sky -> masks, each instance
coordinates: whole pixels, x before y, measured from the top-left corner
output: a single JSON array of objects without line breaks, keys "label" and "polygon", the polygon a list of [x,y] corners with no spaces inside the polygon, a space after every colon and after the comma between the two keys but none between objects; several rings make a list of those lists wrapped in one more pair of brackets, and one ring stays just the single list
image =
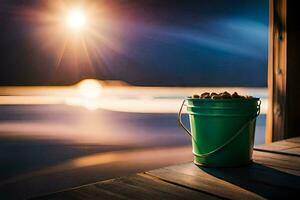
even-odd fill
[{"label": "sky", "polygon": [[[54,0],[50,1],[42,0],[0,0],[0,85],[66,85],[73,84],[83,79],[90,78],[110,80],[121,80],[133,85],[154,86],[233,86],[266,87],[267,81],[268,25],[268,0],[193,0],[130,0],[74,1]],[[88,14],[89,28],[78,36],[61,26],[64,17],[63,13],[75,6],[80,7]]]}]

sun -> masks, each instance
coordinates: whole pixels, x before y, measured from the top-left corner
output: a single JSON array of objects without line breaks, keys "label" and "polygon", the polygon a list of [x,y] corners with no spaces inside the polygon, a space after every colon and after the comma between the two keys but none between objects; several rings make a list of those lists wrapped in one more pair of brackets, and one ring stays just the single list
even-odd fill
[{"label": "sun", "polygon": [[58,72],[62,66],[69,73],[75,76],[80,73],[93,74],[98,71],[95,67],[104,68],[108,67],[104,58],[105,53],[117,52],[121,51],[121,37],[114,34],[120,27],[115,24],[118,20],[113,11],[113,8],[100,1],[69,1],[61,0],[59,1],[46,1],[45,6],[38,8],[23,8],[19,10],[32,24],[32,38],[36,46],[47,53],[53,61],[53,67]]},{"label": "sun", "polygon": [[86,27],[87,21],[86,15],[83,10],[82,10],[78,8],[70,9],[66,16],[66,25],[72,30],[76,31],[80,31],[84,29]]}]

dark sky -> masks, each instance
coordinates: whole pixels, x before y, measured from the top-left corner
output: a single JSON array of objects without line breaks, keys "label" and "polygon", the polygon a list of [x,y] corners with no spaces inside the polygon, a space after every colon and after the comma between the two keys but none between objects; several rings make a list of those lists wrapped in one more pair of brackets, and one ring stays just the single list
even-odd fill
[{"label": "dark sky", "polygon": [[[96,34],[85,34],[83,38],[84,46],[77,46],[72,43],[72,35],[67,33],[62,36],[55,28],[54,22],[45,20],[43,16],[53,13],[58,6],[64,0],[0,0],[0,59],[0,85],[49,85],[72,84],[86,78],[111,79],[122,80],[135,85],[165,85],[198,86],[266,86],[267,76],[268,14],[268,0],[180,0],[163,0],[117,0],[85,1],[84,6],[96,13],[92,18],[94,24],[93,29]],[[68,0],[63,4],[68,6],[80,2]],[[68,41],[61,58],[62,46]]]}]

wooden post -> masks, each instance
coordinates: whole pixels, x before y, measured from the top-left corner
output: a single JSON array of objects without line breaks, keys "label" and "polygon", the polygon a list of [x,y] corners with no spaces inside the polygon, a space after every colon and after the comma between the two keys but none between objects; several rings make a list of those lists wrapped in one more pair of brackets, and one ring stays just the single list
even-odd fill
[{"label": "wooden post", "polygon": [[293,137],[300,136],[300,21],[299,23],[300,15],[300,7],[298,1],[289,1],[287,4],[287,106],[286,110],[287,114],[287,133],[286,137]]},{"label": "wooden post", "polygon": [[273,138],[273,64],[274,50],[273,46],[274,28],[274,0],[269,0],[269,39],[268,58],[268,108],[266,120],[266,133],[265,142],[267,143],[271,143]]},{"label": "wooden post", "polygon": [[300,18],[300,12],[299,7],[295,1],[289,1],[287,5],[287,0],[270,0],[269,15],[270,15],[269,26],[269,52],[268,75],[269,107],[267,115],[266,142],[267,143],[287,138],[296,136],[300,134],[300,106],[298,102],[300,95],[300,41],[299,39],[300,35],[298,18]]},{"label": "wooden post", "polygon": [[286,95],[285,97],[286,89],[286,24],[286,0],[270,0],[269,7],[269,46],[268,69],[268,80],[269,102],[269,109],[267,114],[266,143],[268,143],[279,140],[285,138],[284,134],[285,132],[285,109]]}]

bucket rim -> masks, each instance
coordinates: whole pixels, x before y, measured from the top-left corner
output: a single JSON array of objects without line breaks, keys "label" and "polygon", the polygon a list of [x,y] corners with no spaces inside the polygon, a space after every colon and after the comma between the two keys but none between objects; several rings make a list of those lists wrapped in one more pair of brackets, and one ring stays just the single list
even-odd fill
[{"label": "bucket rim", "polygon": [[238,98],[222,99],[205,99],[199,98],[187,97],[186,100],[199,101],[208,102],[206,101],[215,102],[224,102],[239,101],[258,101],[261,99],[257,97],[256,97],[245,99],[247,98]]}]

